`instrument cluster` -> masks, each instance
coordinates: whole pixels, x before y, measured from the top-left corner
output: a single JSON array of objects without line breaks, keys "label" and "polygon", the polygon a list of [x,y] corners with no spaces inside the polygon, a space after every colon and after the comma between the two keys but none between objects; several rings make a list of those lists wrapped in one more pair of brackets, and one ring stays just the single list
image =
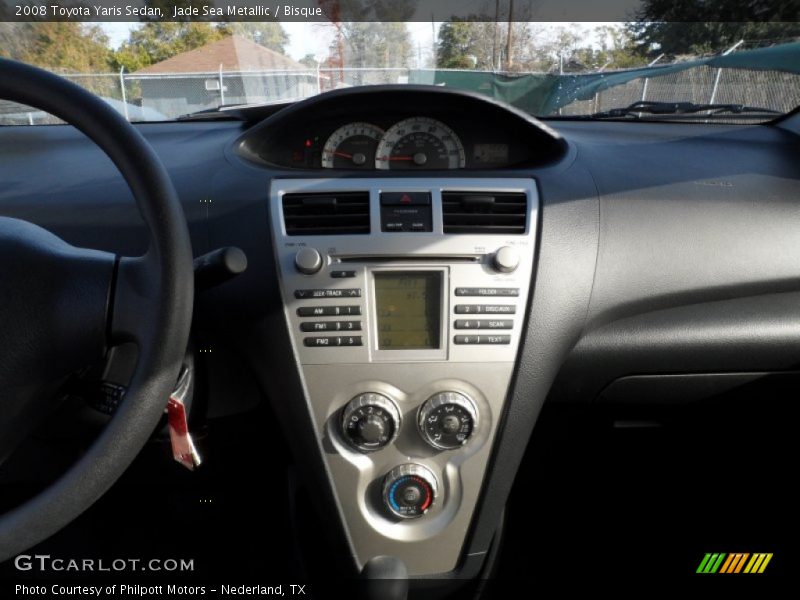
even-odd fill
[{"label": "instrument cluster", "polygon": [[538,120],[512,107],[483,96],[435,86],[404,85],[345,87],[279,108],[262,121],[246,128],[234,146],[235,154],[250,163],[266,167],[313,171],[333,175],[337,172],[374,173],[390,170],[407,174],[464,170],[489,171],[526,168],[554,163],[565,155],[567,146],[563,139]]},{"label": "instrument cluster", "polygon": [[372,168],[381,170],[400,169],[456,169],[465,167],[465,149],[459,137],[450,127],[438,120],[426,117],[410,117],[394,124],[386,130],[368,122],[351,122],[338,127],[326,140],[321,150],[321,167],[326,168]]},{"label": "instrument cluster", "polygon": [[475,168],[503,168],[519,161],[522,155],[519,145],[512,144],[495,130],[479,125],[470,128],[457,117],[453,125],[428,116],[412,116],[391,120],[372,119],[325,122],[318,123],[300,135],[293,135],[283,143],[284,151],[273,146],[269,156],[263,157],[270,163],[297,168],[349,170],[402,170],[409,171],[470,169]]}]

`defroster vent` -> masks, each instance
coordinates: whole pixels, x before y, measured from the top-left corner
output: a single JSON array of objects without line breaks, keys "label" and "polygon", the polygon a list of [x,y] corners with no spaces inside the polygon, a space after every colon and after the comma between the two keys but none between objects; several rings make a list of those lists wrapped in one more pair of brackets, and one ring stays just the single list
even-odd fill
[{"label": "defroster vent", "polygon": [[466,234],[524,234],[526,230],[527,206],[527,197],[525,193],[503,192],[467,192],[447,191],[442,193],[443,205],[443,225],[444,233]]},{"label": "defroster vent", "polygon": [[283,211],[286,233],[291,236],[312,235],[365,234],[370,233],[369,192],[333,192],[331,193],[293,193],[283,195]]}]

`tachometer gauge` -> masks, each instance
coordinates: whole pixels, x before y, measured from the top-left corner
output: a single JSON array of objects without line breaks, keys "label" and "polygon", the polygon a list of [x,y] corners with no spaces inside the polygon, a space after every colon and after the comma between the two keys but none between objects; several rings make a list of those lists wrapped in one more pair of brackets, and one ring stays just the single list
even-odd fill
[{"label": "tachometer gauge", "polygon": [[463,168],[465,164],[465,154],[463,146],[457,135],[448,126],[437,120],[424,117],[412,117],[396,123],[386,132],[378,144],[375,165],[376,169],[452,169]]},{"label": "tachometer gauge", "polygon": [[384,133],[382,129],[374,125],[363,122],[355,122],[344,125],[332,133],[324,145],[322,152],[322,168],[373,168],[378,143]]}]

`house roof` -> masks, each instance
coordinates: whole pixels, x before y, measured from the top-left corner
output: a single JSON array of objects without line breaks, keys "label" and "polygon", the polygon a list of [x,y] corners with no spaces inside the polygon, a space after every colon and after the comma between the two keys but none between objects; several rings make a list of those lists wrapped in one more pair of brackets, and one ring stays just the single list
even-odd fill
[{"label": "house roof", "polygon": [[221,64],[224,71],[290,70],[301,70],[306,68],[301,64],[282,54],[239,36],[229,36],[220,40],[180,54],[137,71],[140,74],[214,72],[219,70]]}]

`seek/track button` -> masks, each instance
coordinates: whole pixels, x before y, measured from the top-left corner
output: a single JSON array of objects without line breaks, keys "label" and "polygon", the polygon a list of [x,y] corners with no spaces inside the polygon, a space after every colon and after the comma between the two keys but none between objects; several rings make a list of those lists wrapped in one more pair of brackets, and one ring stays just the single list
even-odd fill
[{"label": "seek/track button", "polygon": [[330,289],[305,289],[295,290],[294,295],[296,299],[301,299],[339,298],[360,297],[361,295],[361,288],[332,288]]}]

